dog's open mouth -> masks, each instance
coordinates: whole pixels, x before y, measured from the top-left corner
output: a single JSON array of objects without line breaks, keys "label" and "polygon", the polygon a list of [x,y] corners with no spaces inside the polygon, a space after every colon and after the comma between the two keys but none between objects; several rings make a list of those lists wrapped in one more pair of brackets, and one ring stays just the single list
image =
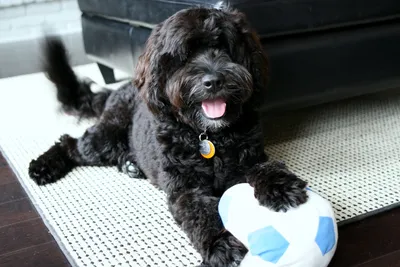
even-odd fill
[{"label": "dog's open mouth", "polygon": [[217,99],[211,99],[202,101],[202,108],[204,113],[208,118],[213,119],[217,119],[222,117],[223,116],[224,116],[226,109],[226,103],[224,99],[219,98]]}]

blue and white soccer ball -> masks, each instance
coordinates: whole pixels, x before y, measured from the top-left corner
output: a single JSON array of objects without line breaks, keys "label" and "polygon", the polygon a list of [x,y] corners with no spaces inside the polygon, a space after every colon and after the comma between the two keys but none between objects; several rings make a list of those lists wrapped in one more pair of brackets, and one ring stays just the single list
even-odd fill
[{"label": "blue and white soccer ball", "polygon": [[336,250],[338,238],[337,226],[333,209],[330,202],[308,189],[309,200],[305,203],[296,208],[292,208],[285,212],[275,212],[259,205],[254,196],[254,188],[247,183],[234,186],[226,191],[219,202],[219,213],[225,227],[250,250],[240,266],[245,267],[327,267]]}]

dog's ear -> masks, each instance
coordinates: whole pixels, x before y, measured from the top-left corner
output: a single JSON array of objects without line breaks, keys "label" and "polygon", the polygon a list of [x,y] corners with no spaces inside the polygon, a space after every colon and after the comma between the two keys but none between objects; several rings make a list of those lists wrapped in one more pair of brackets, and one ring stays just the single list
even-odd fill
[{"label": "dog's ear", "polygon": [[[229,41],[228,46],[234,61],[245,66],[252,76],[253,80],[253,95],[251,101],[250,101],[252,105],[258,107],[264,99],[264,94],[265,94],[268,82],[269,68],[269,61],[260,41],[258,34],[256,32],[249,24],[245,14],[236,10],[231,10],[230,13],[234,19],[234,26],[237,31],[230,30],[226,36],[227,40],[236,40],[234,41]],[[228,36],[231,32],[236,32],[237,36]]]},{"label": "dog's ear", "polygon": [[149,108],[153,113],[158,114],[169,106],[165,92],[165,88],[168,75],[178,68],[187,58],[188,53],[187,36],[192,33],[183,30],[186,22],[181,17],[180,11],[163,22],[159,24],[154,28],[145,45],[144,51],[137,62],[134,79],[134,85],[138,88],[143,99],[147,104]]},{"label": "dog's ear", "polygon": [[247,47],[245,50],[247,51],[248,55],[244,57],[244,64],[252,74],[254,90],[251,101],[252,104],[258,107],[262,104],[262,101],[264,101],[266,92],[269,79],[269,62],[267,56],[261,43],[257,33],[253,30],[251,30],[245,34],[246,38],[245,42]]},{"label": "dog's ear", "polygon": [[161,88],[159,82],[161,82],[160,75],[157,75],[159,53],[158,51],[159,35],[162,24],[158,24],[153,30],[146,42],[145,47],[143,52],[139,58],[134,75],[134,79],[133,80],[134,84],[138,89],[142,97],[152,112],[158,112],[163,106],[162,99],[159,99],[159,92],[158,92]]},{"label": "dog's ear", "polygon": [[151,111],[156,114],[160,112],[166,105],[166,101],[164,91],[168,69],[171,64],[169,62],[170,58],[169,54],[163,51],[163,44],[165,43],[163,40],[163,23],[159,23],[153,30],[146,42],[144,50],[139,59],[135,70],[133,82],[138,89],[143,99],[146,103]]}]

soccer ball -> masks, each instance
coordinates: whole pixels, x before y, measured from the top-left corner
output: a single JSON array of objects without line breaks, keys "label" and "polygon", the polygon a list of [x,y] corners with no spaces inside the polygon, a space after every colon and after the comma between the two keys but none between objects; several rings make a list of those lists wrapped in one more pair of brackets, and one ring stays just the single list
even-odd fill
[{"label": "soccer ball", "polygon": [[240,267],[327,267],[336,250],[338,238],[337,226],[333,209],[329,201],[307,188],[308,201],[296,208],[292,208],[286,212],[276,212],[259,205],[254,196],[254,188],[245,183],[233,186],[226,191],[220,200],[218,209],[225,228],[237,238],[248,248],[249,252],[241,263]]}]

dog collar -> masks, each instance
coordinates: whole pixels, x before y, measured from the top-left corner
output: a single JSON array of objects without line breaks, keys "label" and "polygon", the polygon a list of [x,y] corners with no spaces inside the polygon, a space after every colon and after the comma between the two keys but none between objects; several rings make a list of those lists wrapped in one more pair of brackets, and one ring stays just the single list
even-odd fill
[{"label": "dog collar", "polygon": [[208,136],[205,130],[204,132],[199,135],[199,141],[200,141],[199,145],[199,149],[200,153],[203,157],[207,159],[211,159],[215,154],[215,148],[214,144],[210,141],[208,140]]}]

